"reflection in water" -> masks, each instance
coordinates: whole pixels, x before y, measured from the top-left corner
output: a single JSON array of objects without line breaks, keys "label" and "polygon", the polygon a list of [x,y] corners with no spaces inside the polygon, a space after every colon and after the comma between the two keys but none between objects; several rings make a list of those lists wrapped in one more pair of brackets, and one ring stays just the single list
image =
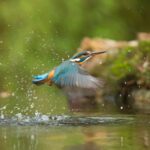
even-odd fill
[{"label": "reflection in water", "polygon": [[59,150],[111,150],[117,150],[115,149],[122,150],[146,150],[150,149],[150,130],[149,121],[147,121],[147,124],[125,124],[127,125],[121,124],[111,124],[87,126],[49,126],[45,125],[31,126],[0,126],[0,150],[52,150],[50,149]]},{"label": "reflection in water", "polygon": [[65,147],[64,150],[100,150],[100,148],[93,142],[87,142],[87,143],[79,145],[72,146],[68,148]]},{"label": "reflection in water", "polygon": [[[37,149],[38,143],[37,141],[38,139],[36,135],[36,133],[32,127],[31,131],[30,129],[26,130],[25,128],[7,128],[8,127],[4,128],[1,128],[0,133],[1,131],[0,144],[0,149],[3,150],[32,150]],[[25,133],[28,132],[28,134]],[[23,129],[23,131],[21,130]]]},{"label": "reflection in water", "polygon": [[84,138],[84,143],[82,144],[74,145],[69,147],[65,147],[64,150],[100,150],[100,146],[97,145],[95,141],[98,136],[96,135],[99,135],[95,132],[91,130],[87,130],[87,128],[83,128],[82,132],[85,137]]}]

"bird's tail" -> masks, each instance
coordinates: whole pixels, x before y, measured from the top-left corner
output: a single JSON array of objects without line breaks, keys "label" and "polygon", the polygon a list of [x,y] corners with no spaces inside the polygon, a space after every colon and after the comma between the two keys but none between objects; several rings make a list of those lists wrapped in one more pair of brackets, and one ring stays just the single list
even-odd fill
[{"label": "bird's tail", "polygon": [[33,78],[32,83],[38,85],[44,84],[44,83],[48,82],[48,77],[49,73],[45,73],[45,74],[33,76]]}]

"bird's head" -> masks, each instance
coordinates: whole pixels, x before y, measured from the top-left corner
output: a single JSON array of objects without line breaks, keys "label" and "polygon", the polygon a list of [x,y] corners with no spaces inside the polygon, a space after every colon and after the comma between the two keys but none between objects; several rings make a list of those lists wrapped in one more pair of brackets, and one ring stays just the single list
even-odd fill
[{"label": "bird's head", "polygon": [[75,62],[81,64],[94,56],[99,54],[106,53],[106,51],[95,51],[97,52],[87,51],[88,50],[84,51],[78,53],[71,58],[70,61]]}]

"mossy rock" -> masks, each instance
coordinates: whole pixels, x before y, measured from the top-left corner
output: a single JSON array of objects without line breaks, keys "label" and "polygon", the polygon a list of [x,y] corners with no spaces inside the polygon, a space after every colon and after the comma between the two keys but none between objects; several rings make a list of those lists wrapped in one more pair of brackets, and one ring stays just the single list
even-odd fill
[{"label": "mossy rock", "polygon": [[[106,83],[106,88],[105,86],[103,90],[105,94],[106,95],[114,95],[114,98],[119,107],[123,106],[123,108],[132,109],[134,108],[134,102],[136,102],[137,104],[135,97],[132,97],[132,91],[140,89],[150,89],[150,41],[140,41],[137,47],[130,47],[128,46],[121,49],[120,49],[116,55],[105,60],[105,62],[101,65],[96,66],[93,70],[94,74],[105,79]],[[140,96],[144,98],[142,99],[145,99],[145,94]],[[139,107],[140,108],[143,106]]]}]

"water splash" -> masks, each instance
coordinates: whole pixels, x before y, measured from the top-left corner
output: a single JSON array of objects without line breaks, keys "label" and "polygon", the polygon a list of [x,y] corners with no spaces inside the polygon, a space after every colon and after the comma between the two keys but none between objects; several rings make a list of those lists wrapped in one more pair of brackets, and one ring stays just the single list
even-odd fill
[{"label": "water splash", "polygon": [[10,117],[3,117],[5,116],[0,117],[0,124],[1,126],[5,125],[17,125],[28,126],[41,125],[58,126],[62,125],[79,126],[94,125],[98,125],[121,124],[127,124],[135,122],[135,121],[134,117],[121,117],[113,116],[115,117],[110,116],[92,117],[84,117],[86,116],[80,117],[76,116],[62,115],[45,115],[38,112],[36,112],[34,116],[26,116],[19,113],[14,116],[9,118]]}]

